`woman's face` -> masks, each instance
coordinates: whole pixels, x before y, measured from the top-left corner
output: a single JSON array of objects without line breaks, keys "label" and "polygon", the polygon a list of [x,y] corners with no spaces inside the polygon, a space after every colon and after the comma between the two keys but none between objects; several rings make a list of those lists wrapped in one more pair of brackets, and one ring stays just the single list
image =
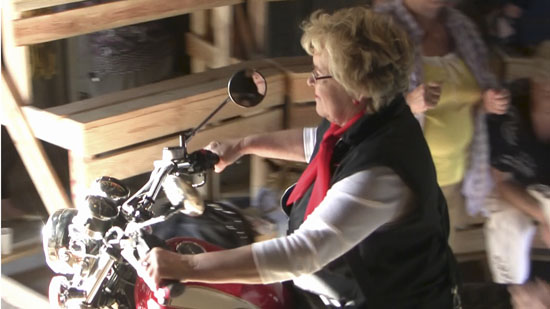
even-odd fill
[{"label": "woman's face", "polygon": [[[307,81],[308,85],[314,88],[316,107],[316,111],[318,115],[328,120],[341,126],[348,120],[352,118],[358,111],[357,107],[353,103],[353,99],[339,83],[333,77],[315,80],[312,76]],[[314,63],[313,74],[317,77],[323,77],[330,76],[329,69],[328,56],[326,52],[322,52],[313,54],[313,65]]]}]

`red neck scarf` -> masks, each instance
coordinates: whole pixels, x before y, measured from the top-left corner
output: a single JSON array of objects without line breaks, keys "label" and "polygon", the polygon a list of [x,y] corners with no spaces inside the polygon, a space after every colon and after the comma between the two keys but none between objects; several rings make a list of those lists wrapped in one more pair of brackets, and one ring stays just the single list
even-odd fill
[{"label": "red neck scarf", "polygon": [[324,198],[329,188],[331,174],[330,171],[330,163],[336,143],[348,128],[364,115],[364,111],[361,111],[346,123],[343,128],[333,123],[325,133],[321,142],[319,150],[317,154],[307,167],[299,179],[294,189],[287,200],[287,206],[291,205],[302,197],[314,181],[314,187],[305,212],[304,219],[317,207]]}]

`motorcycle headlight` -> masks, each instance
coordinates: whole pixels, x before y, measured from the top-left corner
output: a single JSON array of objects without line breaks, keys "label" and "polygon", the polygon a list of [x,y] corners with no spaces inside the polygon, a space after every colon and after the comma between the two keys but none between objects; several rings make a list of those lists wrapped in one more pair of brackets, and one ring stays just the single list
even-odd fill
[{"label": "motorcycle headlight", "polygon": [[43,247],[47,264],[54,272],[58,273],[69,274],[73,273],[70,253],[69,248],[69,226],[76,215],[78,211],[75,209],[60,209],[53,213],[48,220],[42,231]]},{"label": "motorcycle headlight", "polygon": [[112,226],[118,214],[118,209],[115,203],[111,200],[105,197],[101,196],[87,195],[85,201],[82,206],[83,215],[88,219],[86,226],[90,233],[90,236],[95,239],[99,239],[103,237],[104,233]]},{"label": "motorcycle headlight", "polygon": [[112,177],[104,176],[97,179],[92,183],[90,190],[90,195],[96,195],[105,197],[113,201],[118,205],[122,204],[130,195],[129,189],[119,180]]}]

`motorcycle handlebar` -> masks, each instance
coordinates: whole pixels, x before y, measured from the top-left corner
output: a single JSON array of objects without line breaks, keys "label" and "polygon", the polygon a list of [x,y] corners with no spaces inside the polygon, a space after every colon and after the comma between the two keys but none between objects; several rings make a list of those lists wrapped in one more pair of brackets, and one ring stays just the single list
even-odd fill
[{"label": "motorcycle handlebar", "polygon": [[192,168],[195,173],[199,173],[214,169],[215,164],[219,162],[220,159],[218,155],[210,151],[205,149],[201,149],[189,154],[188,160],[191,164]]},{"label": "motorcycle handlebar", "polygon": [[158,302],[162,305],[167,305],[169,299],[176,298],[182,294],[185,290],[185,284],[180,282],[176,280],[162,280],[159,285],[159,289],[155,292],[155,296]]}]

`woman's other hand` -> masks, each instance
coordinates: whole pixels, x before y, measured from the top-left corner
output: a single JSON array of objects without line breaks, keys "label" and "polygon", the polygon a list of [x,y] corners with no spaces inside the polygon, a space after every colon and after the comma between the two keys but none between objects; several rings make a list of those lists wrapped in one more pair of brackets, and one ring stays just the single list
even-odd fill
[{"label": "woman's other hand", "polygon": [[538,279],[534,282],[530,282],[526,284],[514,286],[509,287],[509,291],[511,295],[511,299],[514,309],[545,309],[550,307],[550,285],[547,283]]},{"label": "woman's other hand", "polygon": [[423,113],[428,110],[434,108],[437,104],[440,98],[441,92],[441,83],[430,82],[429,83],[420,85],[412,91],[406,96],[406,100],[413,114],[418,114]]},{"label": "woman's other hand", "polygon": [[228,165],[230,165],[240,158],[243,154],[241,152],[241,139],[230,139],[232,140],[218,141],[213,141],[207,145],[204,149],[208,150],[218,155],[220,159],[218,163],[214,166],[215,172],[219,173],[223,171]]},{"label": "woman's other hand", "polygon": [[482,97],[483,99],[483,107],[487,113],[498,114],[500,115],[506,113],[510,103],[510,92],[506,89],[489,89],[484,92]]},{"label": "woman's other hand", "polygon": [[146,272],[140,274],[145,276],[144,280],[151,290],[155,291],[160,287],[159,285],[162,280],[171,280],[184,281],[188,276],[192,269],[191,260],[189,255],[184,255],[156,247],[151,250],[140,262]]}]

